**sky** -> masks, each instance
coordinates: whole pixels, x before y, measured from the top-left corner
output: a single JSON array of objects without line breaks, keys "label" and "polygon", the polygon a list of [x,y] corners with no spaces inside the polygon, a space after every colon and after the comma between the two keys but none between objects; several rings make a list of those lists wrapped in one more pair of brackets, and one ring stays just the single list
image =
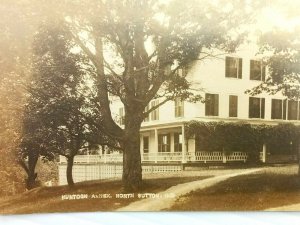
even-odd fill
[{"label": "sky", "polygon": [[298,0],[275,0],[271,1],[269,0],[266,7],[262,9],[261,14],[257,19],[258,23],[257,24],[257,28],[263,31],[268,31],[274,28],[277,28],[285,30],[292,31],[295,27],[300,25],[300,1]]}]

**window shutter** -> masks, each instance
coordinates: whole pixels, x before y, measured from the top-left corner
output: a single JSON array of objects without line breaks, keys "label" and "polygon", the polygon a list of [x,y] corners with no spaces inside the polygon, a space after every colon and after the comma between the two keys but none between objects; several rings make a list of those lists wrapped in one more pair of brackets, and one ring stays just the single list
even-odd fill
[{"label": "window shutter", "polygon": [[253,97],[249,97],[249,118],[261,118],[262,113],[261,108],[261,99],[259,98]]},{"label": "window shutter", "polygon": [[226,57],[225,60],[225,77],[230,77],[230,57]]},{"label": "window shutter", "polygon": [[211,114],[209,112],[211,111],[208,109],[212,108],[210,106],[211,102],[210,95],[209,94],[205,94],[205,115],[208,116]]},{"label": "window shutter", "polygon": [[253,80],[254,78],[254,60],[250,60],[250,80]]},{"label": "window shutter", "polygon": [[239,58],[238,69],[238,78],[241,79],[242,79],[242,58]]},{"label": "window shutter", "polygon": [[233,95],[230,95],[229,98],[229,117],[237,117],[237,111],[238,101],[238,97]]},{"label": "window shutter", "polygon": [[276,108],[275,110],[276,106],[276,100],[274,99],[272,99],[271,106],[271,119],[276,119]]},{"label": "window shutter", "polygon": [[287,105],[287,101],[286,98],[283,102],[283,119],[286,120],[286,115]]},{"label": "window shutter", "polygon": [[297,101],[291,100],[289,100],[288,103],[288,120],[297,120],[297,111],[298,105]]},{"label": "window shutter", "polygon": [[261,98],[261,113],[260,118],[263,118],[264,120],[265,116],[265,98]]},{"label": "window shutter", "polygon": [[253,111],[252,113],[253,109],[253,98],[251,97],[249,97],[249,114],[248,112],[249,118],[253,118]]},{"label": "window shutter", "polygon": [[214,116],[218,116],[219,114],[219,96],[220,95],[216,94],[214,96]]}]

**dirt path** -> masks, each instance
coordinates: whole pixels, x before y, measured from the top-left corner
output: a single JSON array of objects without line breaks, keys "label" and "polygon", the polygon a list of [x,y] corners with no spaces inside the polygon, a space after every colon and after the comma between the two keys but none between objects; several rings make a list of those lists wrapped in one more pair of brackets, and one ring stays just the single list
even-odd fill
[{"label": "dirt path", "polygon": [[[214,185],[229,178],[241,175],[245,175],[251,173],[257,172],[263,169],[246,169],[241,172],[217,176],[207,179],[180,184],[172,187],[163,192],[157,193],[162,197],[156,198],[149,198],[138,201],[131,204],[125,207],[119,209],[116,211],[159,211],[170,208],[180,196],[187,194],[191,192],[199,189],[203,189]],[[171,199],[163,196],[169,196],[172,195],[176,196]]]}]

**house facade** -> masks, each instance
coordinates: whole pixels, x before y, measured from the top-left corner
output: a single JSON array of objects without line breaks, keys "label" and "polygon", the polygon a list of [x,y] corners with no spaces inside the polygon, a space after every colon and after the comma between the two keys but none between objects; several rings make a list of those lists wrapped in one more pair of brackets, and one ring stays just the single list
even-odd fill
[{"label": "house facade", "polygon": [[[206,99],[204,103],[200,102],[194,103],[177,100],[168,102],[152,112],[144,121],[140,133],[141,153],[143,162],[184,162],[205,161],[210,158],[214,161],[245,161],[248,154],[240,152],[234,152],[225,159],[220,152],[212,152],[208,150],[206,153],[197,149],[194,138],[185,139],[185,133],[184,124],[192,120],[196,120],[206,122],[216,121],[235,122],[243,121],[251,124],[257,124],[276,125],[280,123],[289,122],[296,124],[300,124],[300,105],[298,101],[288,100],[280,92],[274,95],[270,95],[263,93],[256,96],[251,96],[244,92],[259,85],[268,75],[267,69],[263,62],[262,58],[256,56],[257,48],[252,45],[242,46],[235,54],[220,54],[216,57],[193,64],[187,71],[179,71],[179,73],[187,72],[187,78],[200,86],[202,96]],[[112,110],[114,116],[121,126],[123,125],[124,110],[122,105],[118,102],[112,102]],[[266,146],[261,145],[261,157],[264,162],[266,155]],[[149,107],[159,104],[159,99],[150,102]]]}]

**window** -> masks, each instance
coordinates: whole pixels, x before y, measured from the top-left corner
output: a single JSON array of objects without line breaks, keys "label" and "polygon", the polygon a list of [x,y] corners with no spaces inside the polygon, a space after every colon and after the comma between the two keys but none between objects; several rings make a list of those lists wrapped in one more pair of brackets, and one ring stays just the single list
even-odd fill
[{"label": "window", "polygon": [[[159,120],[159,108],[156,109],[151,112],[151,120]],[[155,100],[151,102],[151,108],[159,104],[159,100]]]},{"label": "window", "polygon": [[272,99],[271,114],[271,119],[286,119],[286,100],[274,99]]},{"label": "window", "polygon": [[145,153],[149,153],[149,137],[148,136],[144,136],[143,139],[143,152]]},{"label": "window", "polygon": [[187,75],[188,71],[187,67],[185,66],[177,70],[177,74],[182,77],[185,77]]},{"label": "window", "polygon": [[299,112],[299,106],[298,101],[289,100],[288,103],[288,120],[296,120],[300,118],[298,116]]},{"label": "window", "polygon": [[158,151],[161,152],[170,152],[170,135],[168,134],[159,134],[158,137]]},{"label": "window", "polygon": [[125,124],[125,120],[124,109],[122,106],[120,109],[119,107],[119,123],[120,125],[124,125]]},{"label": "window", "polygon": [[238,96],[230,95],[229,98],[229,117],[237,117],[238,115]]},{"label": "window", "polygon": [[225,77],[237,78],[242,79],[242,58],[228,57],[226,57],[225,60]]},{"label": "window", "polygon": [[264,118],[265,114],[265,99],[263,98],[250,97],[249,100],[249,118]]},{"label": "window", "polygon": [[184,115],[184,104],[183,100],[182,102],[180,98],[176,98],[175,101],[175,117],[183,117]]},{"label": "window", "polygon": [[208,116],[218,116],[219,112],[219,95],[217,94],[205,94],[205,115]]},{"label": "window", "polygon": [[180,133],[174,133],[174,152],[182,152],[182,134]]},{"label": "window", "polygon": [[250,80],[254,80],[263,81],[265,80],[266,68],[263,64],[263,62],[258,60],[250,60]]},{"label": "window", "polygon": [[[149,114],[144,118],[144,122],[148,122],[149,120]],[[149,106],[148,104],[145,108],[144,112],[150,111],[149,110]]]}]

